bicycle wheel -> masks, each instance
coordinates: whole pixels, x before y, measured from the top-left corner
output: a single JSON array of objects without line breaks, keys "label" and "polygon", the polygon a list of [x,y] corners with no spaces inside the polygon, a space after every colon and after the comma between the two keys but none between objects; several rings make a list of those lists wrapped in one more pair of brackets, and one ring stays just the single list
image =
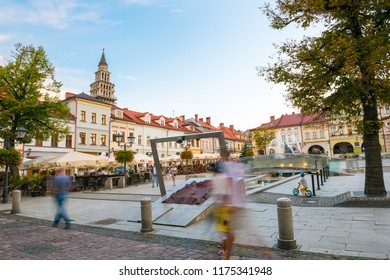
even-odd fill
[{"label": "bicycle wheel", "polygon": [[312,196],[312,192],[310,190],[306,190],[306,194],[305,192],[306,197],[311,197]]},{"label": "bicycle wheel", "polygon": [[299,193],[299,190],[296,188],[293,189],[293,193],[296,197]]}]

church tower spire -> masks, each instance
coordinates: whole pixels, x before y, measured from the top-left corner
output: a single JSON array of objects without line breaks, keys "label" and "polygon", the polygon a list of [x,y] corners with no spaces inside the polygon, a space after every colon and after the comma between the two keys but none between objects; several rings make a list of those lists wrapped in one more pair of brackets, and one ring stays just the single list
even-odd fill
[{"label": "church tower spire", "polygon": [[104,50],[103,50],[100,61],[98,65],[98,70],[95,74],[95,81],[90,86],[90,95],[104,102],[114,105],[116,104],[116,98],[114,95],[114,91],[115,85],[110,82],[110,74],[111,74],[108,70],[108,65],[106,61]]}]

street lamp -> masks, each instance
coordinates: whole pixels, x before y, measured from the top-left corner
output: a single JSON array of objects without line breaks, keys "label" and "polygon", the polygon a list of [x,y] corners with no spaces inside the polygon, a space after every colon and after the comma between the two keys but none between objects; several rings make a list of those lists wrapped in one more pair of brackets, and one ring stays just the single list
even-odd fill
[{"label": "street lamp", "polygon": [[[6,164],[5,169],[5,175],[3,191],[3,203],[7,203],[8,201],[8,171],[9,167],[8,164]],[[28,131],[24,128],[19,127],[17,128],[16,129],[16,140],[20,142],[21,141],[24,139]],[[4,139],[3,144],[4,148],[6,149],[10,149],[11,147],[11,143],[10,139]],[[7,132],[9,131],[2,130],[0,126],[0,131],[2,134]]]},{"label": "street lamp", "polygon": [[[114,136],[116,141],[119,147],[121,147],[120,143],[124,142],[124,135],[119,133],[115,135]],[[134,143],[135,139],[136,138],[132,135],[134,134],[130,134],[127,138],[127,140],[130,145],[129,147],[131,148],[133,143]],[[125,184],[127,184],[126,163],[126,159],[124,162],[124,170],[125,180]],[[126,141],[123,146],[124,147],[124,151],[126,151],[127,146]]]},{"label": "street lamp", "polygon": [[[186,162],[186,174],[188,180],[189,171],[188,162],[188,157],[187,155]],[[187,140],[185,147],[185,151],[187,152],[191,145],[191,143]]]}]

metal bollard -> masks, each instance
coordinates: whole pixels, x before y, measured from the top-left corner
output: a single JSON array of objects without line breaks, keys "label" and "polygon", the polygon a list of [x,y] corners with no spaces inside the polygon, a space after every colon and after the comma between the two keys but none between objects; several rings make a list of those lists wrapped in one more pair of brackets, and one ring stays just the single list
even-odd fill
[{"label": "metal bollard", "polygon": [[314,174],[311,173],[312,185],[312,192],[313,196],[316,196],[315,191],[315,185],[314,178]]},{"label": "metal bollard", "polygon": [[142,226],[141,231],[143,233],[151,232],[154,231],[152,224],[152,216],[151,199],[149,198],[145,198],[141,200],[141,222]]},{"label": "metal bollard", "polygon": [[279,230],[278,243],[278,247],[282,249],[294,249],[297,247],[295,238],[294,237],[293,223],[292,214],[291,200],[287,198],[282,198],[277,199],[277,208],[278,224]]},{"label": "metal bollard", "polygon": [[21,192],[20,190],[16,190],[12,192],[12,205],[11,214],[16,214],[21,213],[20,203],[21,199]]},{"label": "metal bollard", "polygon": [[323,174],[322,169],[318,170],[320,171],[320,175],[321,185],[325,184],[323,182]]},{"label": "metal bollard", "polygon": [[324,183],[326,182],[326,175],[325,168],[322,168],[322,171]]},{"label": "metal bollard", "polygon": [[317,184],[317,190],[320,190],[319,176],[319,172],[317,171],[316,170]]}]

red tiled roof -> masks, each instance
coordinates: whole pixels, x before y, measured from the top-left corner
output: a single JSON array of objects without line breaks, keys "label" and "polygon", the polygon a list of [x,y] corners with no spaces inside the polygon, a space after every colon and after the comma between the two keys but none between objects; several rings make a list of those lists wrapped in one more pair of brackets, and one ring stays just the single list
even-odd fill
[{"label": "red tiled roof", "polygon": [[[144,113],[133,111],[126,108],[123,111],[124,115],[128,116],[127,117],[133,121],[138,124],[147,125],[157,127],[161,127],[161,123],[157,122],[161,117],[164,117],[165,121],[165,125],[164,128],[166,128],[174,130],[179,130],[187,132],[190,131],[184,127],[185,122],[183,122],[177,119],[178,124],[178,128],[176,128],[172,125],[171,124],[174,120],[174,118],[171,118],[162,116],[163,115],[156,116],[148,112],[144,112]],[[151,120],[150,124],[147,124],[142,118],[148,114],[151,116]]]},{"label": "red tiled roof", "polygon": [[303,114],[299,113],[298,114],[292,113],[294,114],[289,114],[283,115],[280,117],[280,121],[278,122],[277,127],[284,127],[293,126],[297,126],[301,124],[303,118]]}]

